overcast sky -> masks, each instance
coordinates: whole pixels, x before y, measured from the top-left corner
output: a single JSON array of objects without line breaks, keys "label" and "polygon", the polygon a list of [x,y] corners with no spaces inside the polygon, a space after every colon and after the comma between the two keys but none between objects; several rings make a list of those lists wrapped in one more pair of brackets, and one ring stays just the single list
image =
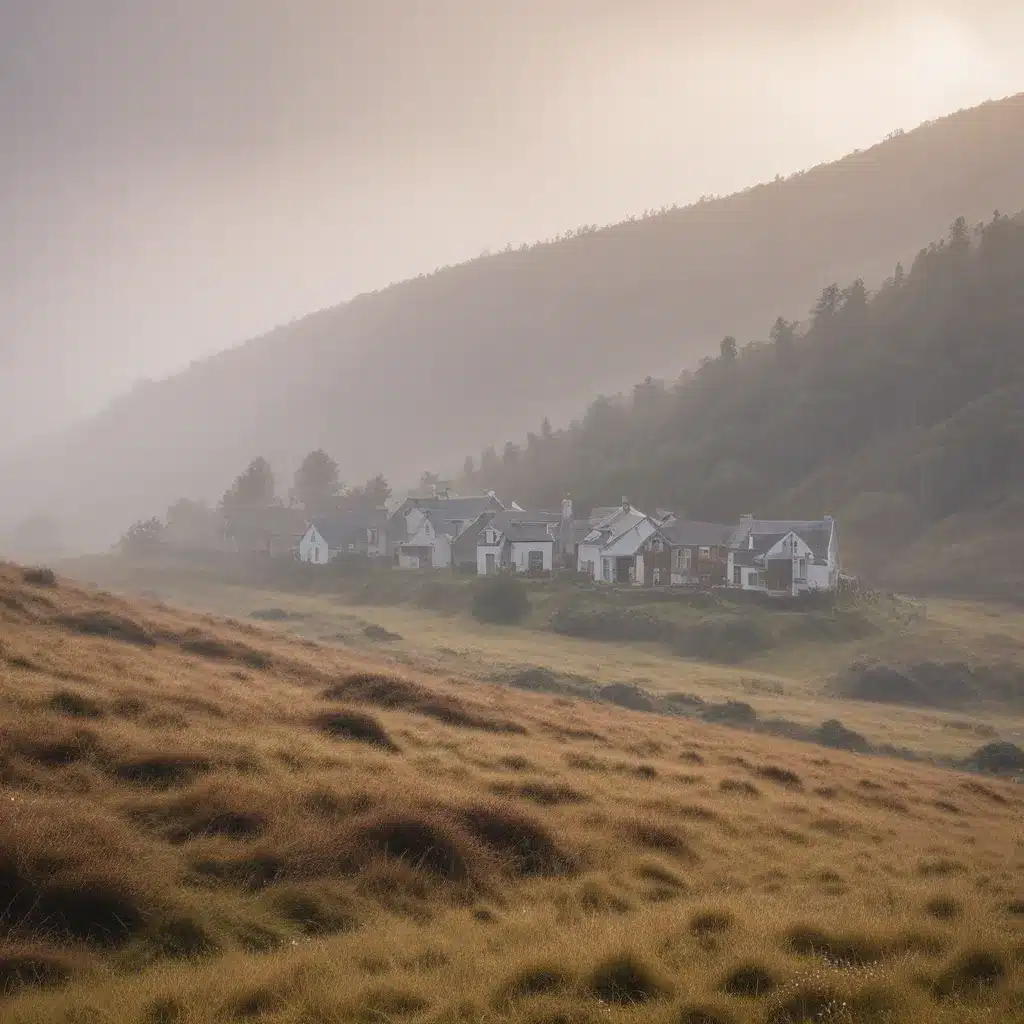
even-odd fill
[{"label": "overcast sky", "polygon": [[736,188],[839,156],[904,126],[1024,89],[1024,4],[1017,0],[766,2],[759,0],[15,0],[0,0],[0,449],[90,410],[141,376],[159,376],[294,317],[441,264],[573,227]]}]

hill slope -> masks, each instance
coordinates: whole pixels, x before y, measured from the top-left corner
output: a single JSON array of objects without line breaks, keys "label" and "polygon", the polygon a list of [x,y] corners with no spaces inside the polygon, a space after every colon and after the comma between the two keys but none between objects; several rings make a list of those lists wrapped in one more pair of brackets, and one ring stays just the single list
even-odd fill
[{"label": "hill slope", "polygon": [[948,238],[921,251],[907,272],[901,270],[870,297],[861,282],[823,290],[807,329],[779,321],[769,343],[723,346],[719,356],[670,388],[648,380],[626,398],[596,400],[581,421],[565,431],[532,434],[524,450],[509,449],[501,460],[491,457],[473,482],[553,508],[567,489],[586,508],[626,494],[647,508],[670,507],[697,519],[734,521],[747,510],[764,517],[838,515],[848,566],[894,586],[1020,599],[1024,582],[1024,482],[1021,475],[1024,429],[1024,217],[1001,216],[972,231],[962,219],[954,223]]},{"label": "hill slope", "polygon": [[1023,95],[953,115],[804,174],[720,199],[529,249],[495,255],[385,289],[289,325],[192,368],[169,381],[142,386],[48,450],[37,449],[6,475],[12,497],[6,511],[74,512],[88,539],[107,540],[132,517],[157,513],[178,496],[218,496],[249,459],[259,453],[289,471],[306,451],[322,445],[336,455],[350,481],[382,470],[394,478],[451,463],[458,456],[515,435],[542,415],[568,419],[595,393],[616,390],[647,374],[672,376],[710,350],[727,330],[749,338],[780,314],[801,315],[826,283],[862,275],[871,286],[962,213],[972,222],[999,209],[1020,208],[1024,191],[1024,99]]},{"label": "hill slope", "polygon": [[713,1024],[795,1024],[809,1020],[967,1022],[1017,1019],[1023,1009],[1020,795],[1010,783],[791,743],[595,704],[420,676],[241,624],[125,602],[0,565],[0,705],[4,720],[0,814],[0,996],[4,1021],[281,1021],[653,1021]]}]

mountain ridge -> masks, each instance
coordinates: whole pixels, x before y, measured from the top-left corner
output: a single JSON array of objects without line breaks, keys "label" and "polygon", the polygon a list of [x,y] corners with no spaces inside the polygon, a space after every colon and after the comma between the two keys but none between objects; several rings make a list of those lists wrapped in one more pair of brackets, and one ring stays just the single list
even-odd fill
[{"label": "mountain ridge", "polygon": [[422,469],[451,467],[464,454],[518,435],[545,415],[568,422],[594,394],[615,392],[645,376],[672,376],[710,352],[724,333],[757,338],[778,314],[798,316],[828,282],[862,276],[872,287],[960,214],[972,221],[1024,204],[1024,93],[932,121],[833,163],[723,197],[528,248],[497,253],[357,296],[197,362],[173,377],[136,388],[56,443],[31,449],[8,471],[18,515],[41,510],[62,516],[73,502],[83,545],[109,542],[129,519],[159,512],[178,496],[215,498],[253,455],[263,455],[288,474],[307,450],[323,446],[336,455],[349,481],[381,472],[409,480]]}]

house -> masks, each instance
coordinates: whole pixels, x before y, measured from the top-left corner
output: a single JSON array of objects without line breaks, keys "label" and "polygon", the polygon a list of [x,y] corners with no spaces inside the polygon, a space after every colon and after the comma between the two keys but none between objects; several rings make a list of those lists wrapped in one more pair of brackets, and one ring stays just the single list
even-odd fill
[{"label": "house", "polygon": [[597,582],[615,582],[642,585],[644,581],[644,552],[648,541],[657,533],[662,544],[667,543],[659,531],[658,524],[648,516],[632,507],[627,498],[623,498],[621,505],[613,510],[597,509],[592,516],[591,528],[577,545],[577,571],[589,575]]},{"label": "house", "polygon": [[535,575],[550,573],[553,569],[563,515],[558,513],[530,512],[518,508],[494,514],[477,532],[476,553],[478,575],[493,575],[502,570]]},{"label": "house", "polygon": [[393,551],[399,568],[447,568],[453,566],[456,558],[462,557],[471,564],[475,561],[475,543],[458,546],[456,542],[479,521],[485,513],[502,511],[505,506],[491,493],[485,496],[469,497],[407,498],[388,521],[389,537],[394,536]]},{"label": "house", "polygon": [[670,513],[659,510],[659,533],[650,538],[644,552],[644,586],[720,586],[726,583],[731,539],[736,530],[735,526],[704,522],[680,520]]},{"label": "house", "polygon": [[335,558],[344,555],[360,555],[370,557],[381,557],[387,554],[387,524],[384,509],[365,512],[354,512],[330,518],[316,518],[311,522],[299,543],[298,552],[300,561],[316,564],[326,564]]},{"label": "house", "polygon": [[234,510],[224,522],[223,541],[226,549],[240,553],[269,555],[275,557],[294,556],[308,525],[304,513],[297,509],[282,505],[269,505]]},{"label": "house", "polygon": [[839,585],[840,561],[838,533],[835,520],[829,515],[817,520],[758,520],[748,514],[742,518],[731,539],[727,573],[729,585],[776,595],[795,595],[810,591],[835,591]]}]

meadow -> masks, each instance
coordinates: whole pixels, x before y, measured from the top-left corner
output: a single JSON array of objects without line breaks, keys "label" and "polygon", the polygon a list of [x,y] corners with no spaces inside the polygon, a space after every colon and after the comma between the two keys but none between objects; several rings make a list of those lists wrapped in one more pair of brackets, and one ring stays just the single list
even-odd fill
[{"label": "meadow", "polygon": [[856,724],[876,745],[884,735],[951,759],[1020,726],[1011,709],[920,709],[830,696],[835,675],[868,644],[1017,658],[1020,626],[1011,609],[930,605],[926,621],[863,638],[775,649],[733,666],[676,657],[654,644],[615,645],[533,629],[497,627],[407,606],[356,607],[337,598],[165,576],[149,598],[126,597],[5,564],[0,571],[0,1014],[8,1022],[195,1024],[217,1021],[520,1022],[660,1021],[684,1024],[1024,1021],[1024,791],[1012,780],[800,742],[564,693],[528,691],[511,678],[527,668],[548,670],[548,679],[635,683],[649,693],[749,699],[761,713]]}]

